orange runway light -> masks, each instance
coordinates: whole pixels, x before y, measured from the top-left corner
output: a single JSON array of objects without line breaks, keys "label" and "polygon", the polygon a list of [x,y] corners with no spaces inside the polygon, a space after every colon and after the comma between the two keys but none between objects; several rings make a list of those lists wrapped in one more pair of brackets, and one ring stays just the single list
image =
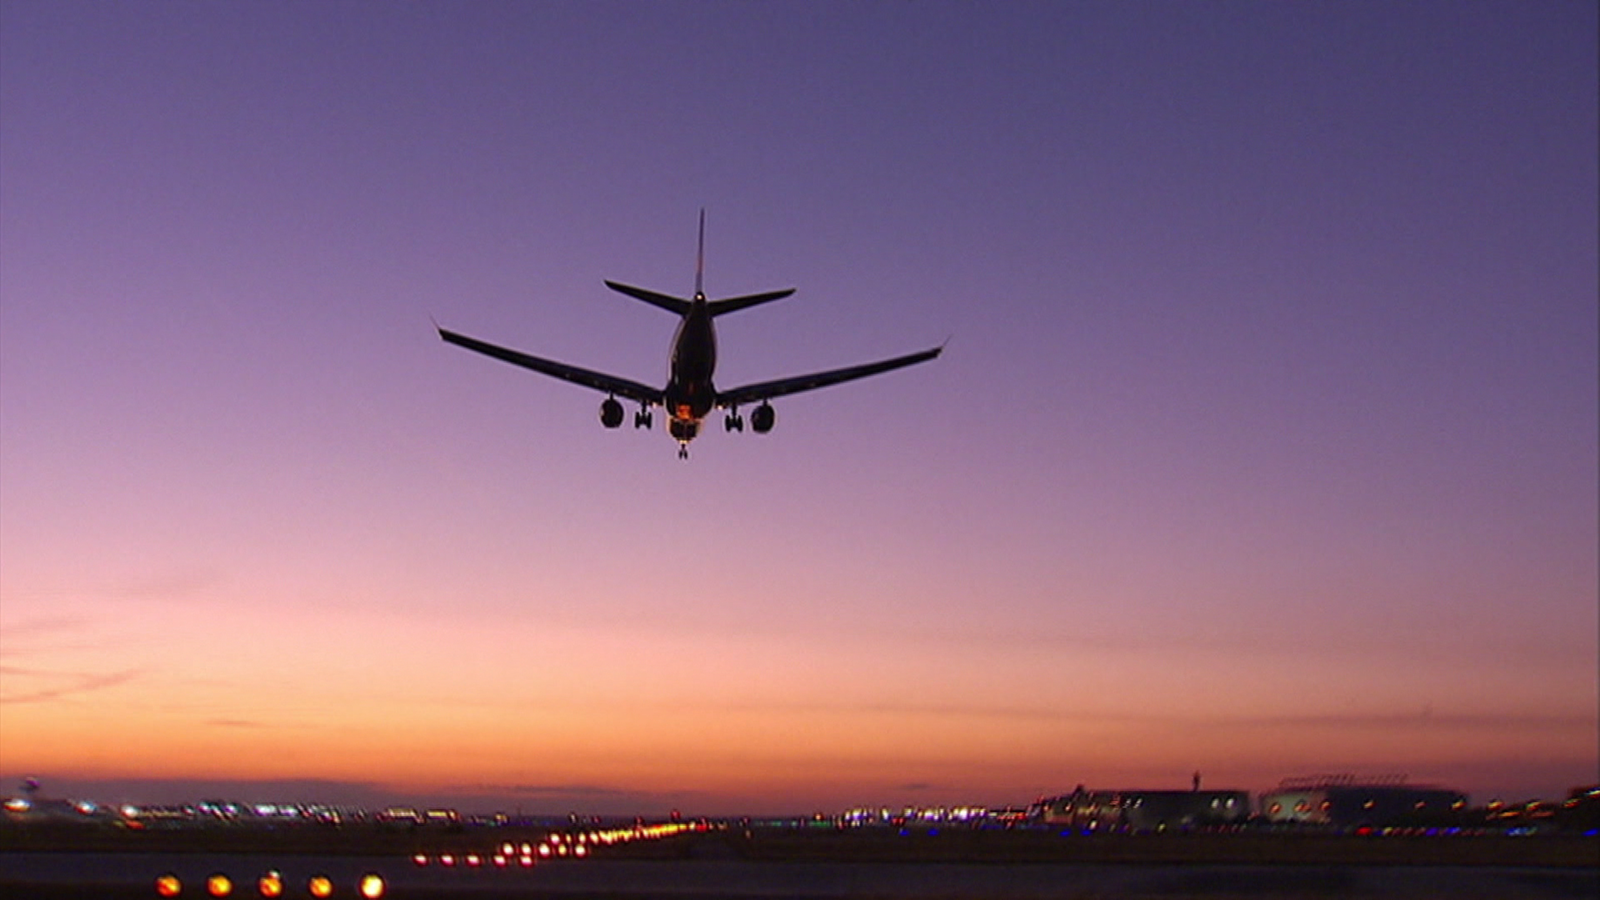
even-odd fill
[{"label": "orange runway light", "polygon": [[319,875],[310,878],[307,885],[307,891],[313,898],[326,898],[333,895],[333,883],[328,877]]},{"label": "orange runway light", "polygon": [[179,897],[182,892],[182,881],[174,874],[165,874],[158,877],[155,881],[155,890],[158,897]]},{"label": "orange runway light", "polygon": [[227,875],[219,873],[210,876],[207,880],[207,893],[213,897],[229,897],[233,891],[233,885],[231,880]]},{"label": "orange runway light", "polygon": [[262,897],[273,898],[281,897],[284,891],[283,882],[280,874],[275,871],[269,871],[260,877],[258,881],[258,891]]},{"label": "orange runway light", "polygon": [[385,880],[375,872],[363,875],[359,884],[359,890],[360,896],[369,900],[375,900],[384,896],[386,889]]}]

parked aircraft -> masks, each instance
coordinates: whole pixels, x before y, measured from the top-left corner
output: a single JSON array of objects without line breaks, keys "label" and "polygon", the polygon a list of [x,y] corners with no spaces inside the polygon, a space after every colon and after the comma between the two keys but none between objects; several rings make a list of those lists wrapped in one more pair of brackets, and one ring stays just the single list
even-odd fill
[{"label": "parked aircraft", "polygon": [[508,349],[438,327],[439,336],[445,341],[512,364],[603,392],[608,396],[600,405],[600,419],[605,428],[620,428],[625,416],[622,399],[640,404],[632,419],[636,428],[651,428],[654,406],[666,410],[668,433],[679,442],[679,458],[688,458],[688,443],[697,436],[704,420],[714,409],[726,409],[725,431],[743,431],[745,421],[738,407],[759,403],[750,413],[751,430],[764,435],[774,427],[775,415],[770,399],[854,380],[931,360],[941,354],[941,347],[866,364],[745,385],[728,390],[718,390],[713,383],[717,348],[714,321],[717,316],[791,296],[793,288],[710,301],[703,291],[704,234],[705,214],[701,209],[694,297],[685,299],[610,281],[603,282],[611,289],[681,316],[672,345],[667,385],[661,388]]}]

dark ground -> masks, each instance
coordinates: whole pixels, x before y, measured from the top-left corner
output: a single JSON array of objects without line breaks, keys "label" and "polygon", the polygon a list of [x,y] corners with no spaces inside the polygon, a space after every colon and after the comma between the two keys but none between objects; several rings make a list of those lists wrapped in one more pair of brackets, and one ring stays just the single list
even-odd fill
[{"label": "dark ground", "polygon": [[[154,879],[169,872],[181,878],[184,897],[205,897],[205,877],[222,871],[235,880],[234,897],[259,897],[254,880],[267,870],[282,871],[286,897],[305,897],[308,876],[323,873],[335,882],[334,897],[354,897],[362,873],[380,873],[392,898],[560,898],[570,900],[662,897],[731,900],[822,898],[893,900],[916,898],[1025,900],[1127,897],[1151,900],[1289,900],[1435,898],[1592,898],[1600,895],[1600,837],[1580,835],[1365,836],[1254,832],[1193,834],[1064,836],[1053,830],[744,829],[739,827],[599,849],[587,860],[542,861],[531,869],[495,868],[487,860],[501,843],[542,840],[546,829],[291,826],[286,828],[231,827],[135,832],[126,829],[0,825],[0,898],[145,898],[157,896]],[[481,854],[480,865],[470,868],[461,861],[469,851]],[[446,868],[438,859],[445,852],[457,854],[457,864]]]}]

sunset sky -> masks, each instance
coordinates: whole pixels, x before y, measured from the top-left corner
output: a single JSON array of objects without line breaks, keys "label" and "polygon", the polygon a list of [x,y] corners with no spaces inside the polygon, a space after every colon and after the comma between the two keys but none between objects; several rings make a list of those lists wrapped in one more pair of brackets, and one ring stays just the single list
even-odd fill
[{"label": "sunset sky", "polygon": [[[149,803],[204,798],[450,803],[481,810],[738,813],[961,802],[1017,805],[1082,783],[1107,788],[1269,788],[1289,775],[1399,773],[1487,798],[1549,796],[1600,778],[1600,421],[1598,11],[1594,2],[149,3],[0,1],[0,795],[34,775],[50,793]],[[686,296],[693,289],[696,215],[707,208],[706,289],[714,297],[797,286],[795,297],[719,320],[722,387],[949,345],[935,363],[780,401],[772,434],[726,434],[715,419],[682,463],[668,435],[600,427],[597,394],[442,344],[432,323],[562,361],[663,385],[673,317],[603,288],[607,278]]]}]

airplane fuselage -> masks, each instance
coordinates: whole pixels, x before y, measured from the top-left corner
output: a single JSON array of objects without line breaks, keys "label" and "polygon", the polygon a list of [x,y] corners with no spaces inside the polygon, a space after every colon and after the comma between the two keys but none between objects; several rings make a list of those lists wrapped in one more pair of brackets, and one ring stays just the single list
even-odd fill
[{"label": "airplane fuselage", "polygon": [[717,396],[712,380],[716,362],[716,335],[709,305],[703,293],[697,293],[679,325],[673,340],[670,364],[669,382],[664,392],[664,406],[669,416],[669,432],[682,443],[686,443],[697,434],[700,424],[715,406]]}]

